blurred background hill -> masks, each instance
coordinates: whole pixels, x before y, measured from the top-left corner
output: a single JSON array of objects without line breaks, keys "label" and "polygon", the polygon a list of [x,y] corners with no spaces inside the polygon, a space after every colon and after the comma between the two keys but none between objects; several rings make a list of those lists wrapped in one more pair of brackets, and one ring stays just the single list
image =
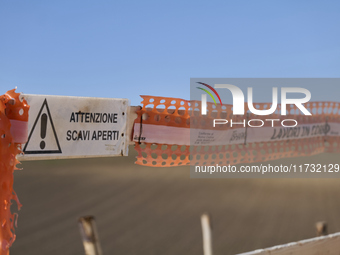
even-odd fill
[{"label": "blurred background hill", "polygon": [[[215,254],[234,254],[313,237],[315,236],[315,222],[322,220],[328,221],[330,233],[340,231],[340,204],[339,200],[340,186],[340,179],[189,179],[189,167],[159,168],[150,168],[134,164],[136,153],[132,147],[128,157],[92,159],[59,160],[22,162],[23,170],[15,173],[14,187],[23,206],[19,216],[16,241],[11,249],[11,254],[46,254],[53,255],[84,254],[77,223],[78,216],[95,215],[104,254],[136,254],[140,255],[161,254],[203,254],[200,215],[204,212],[211,212],[213,221],[213,237]],[[338,162],[338,154],[324,154],[302,159],[304,163],[311,160],[317,161]]]}]

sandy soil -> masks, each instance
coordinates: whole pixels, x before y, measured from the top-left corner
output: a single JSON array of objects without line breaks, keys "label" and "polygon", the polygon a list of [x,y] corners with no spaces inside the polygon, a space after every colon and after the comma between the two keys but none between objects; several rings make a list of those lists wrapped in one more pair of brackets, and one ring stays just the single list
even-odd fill
[{"label": "sandy soil", "polygon": [[[188,167],[162,168],[151,168],[134,165],[135,152],[131,148],[129,157],[94,159],[23,162],[22,166],[24,170],[15,172],[15,189],[23,206],[19,216],[16,241],[11,249],[11,254],[35,255],[40,254],[59,255],[84,254],[77,223],[78,216],[95,215],[104,254],[136,254],[140,255],[179,254],[203,254],[201,237],[200,216],[203,212],[209,212],[213,215],[214,254],[233,254],[313,237],[315,236],[315,221],[324,220],[329,223],[329,233],[340,231],[340,179],[190,179]],[[338,160],[338,155],[323,155],[312,158],[317,160],[321,157],[332,160]]]}]

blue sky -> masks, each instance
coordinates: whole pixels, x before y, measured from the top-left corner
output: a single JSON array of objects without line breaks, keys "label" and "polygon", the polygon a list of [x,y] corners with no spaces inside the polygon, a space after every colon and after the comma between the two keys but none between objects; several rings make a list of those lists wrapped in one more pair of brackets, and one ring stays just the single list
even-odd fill
[{"label": "blue sky", "polygon": [[191,77],[340,77],[340,35],[339,31],[340,19],[340,0],[322,1],[272,1],[253,0],[215,1],[106,1],[64,0],[52,1],[0,0],[0,95],[17,85],[18,91],[30,94],[67,95],[78,96],[129,98],[132,105],[138,105],[140,101],[139,95],[168,96],[189,99],[189,85]]}]

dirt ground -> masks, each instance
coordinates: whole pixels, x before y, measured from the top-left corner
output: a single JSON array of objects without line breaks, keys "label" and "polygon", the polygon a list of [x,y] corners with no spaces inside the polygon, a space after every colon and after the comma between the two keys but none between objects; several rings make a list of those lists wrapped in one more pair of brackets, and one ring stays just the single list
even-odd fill
[{"label": "dirt ground", "polygon": [[[96,217],[103,253],[112,255],[129,254],[146,255],[203,254],[200,215],[204,212],[209,212],[213,217],[213,242],[215,254],[234,254],[313,237],[315,236],[315,222],[322,220],[328,221],[330,233],[340,231],[340,179],[189,179],[189,167],[159,168],[152,168],[134,165],[135,151],[131,148],[129,157],[73,160],[60,160],[23,162],[22,166],[24,170],[15,172],[15,189],[23,206],[19,216],[16,241],[11,249],[11,255],[35,255],[40,254],[59,255],[84,254],[77,223],[78,216],[92,215]],[[338,155],[321,155],[312,158],[328,157],[331,161],[338,160]]]}]

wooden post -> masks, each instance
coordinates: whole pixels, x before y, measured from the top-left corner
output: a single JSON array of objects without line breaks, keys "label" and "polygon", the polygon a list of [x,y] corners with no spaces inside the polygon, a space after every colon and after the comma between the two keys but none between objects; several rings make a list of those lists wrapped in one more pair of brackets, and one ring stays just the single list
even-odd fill
[{"label": "wooden post", "polygon": [[211,255],[213,254],[212,245],[212,227],[211,220],[209,214],[205,213],[201,216],[202,233],[203,237],[203,254],[206,255]]},{"label": "wooden post", "polygon": [[95,223],[95,220],[93,216],[87,216],[83,217],[80,217],[78,221],[80,231],[82,238],[85,251],[85,255],[102,255],[102,252],[99,241],[98,234]]},{"label": "wooden post", "polygon": [[316,223],[316,228],[317,236],[323,236],[328,234],[328,232],[327,223],[323,221],[319,222]]}]

